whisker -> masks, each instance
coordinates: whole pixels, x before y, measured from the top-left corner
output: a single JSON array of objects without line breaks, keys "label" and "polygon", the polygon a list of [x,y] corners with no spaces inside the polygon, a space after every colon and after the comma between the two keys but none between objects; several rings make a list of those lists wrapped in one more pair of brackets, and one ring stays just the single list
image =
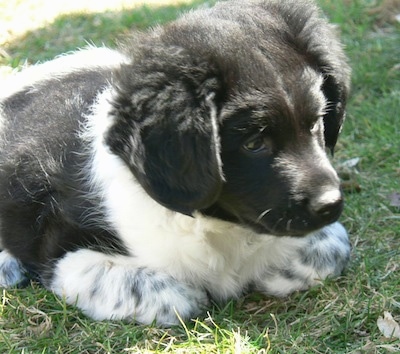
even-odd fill
[{"label": "whisker", "polygon": [[290,231],[290,227],[293,220],[294,219],[289,219],[287,222],[286,226],[286,230],[289,231]]},{"label": "whisker", "polygon": [[271,211],[272,211],[272,209],[268,209],[264,211],[258,216],[258,218],[256,220],[257,223],[260,222],[263,217]]},{"label": "whisker", "polygon": [[274,225],[272,229],[273,231],[276,230],[277,227],[280,222],[284,220],[284,218],[282,217],[278,219]]}]

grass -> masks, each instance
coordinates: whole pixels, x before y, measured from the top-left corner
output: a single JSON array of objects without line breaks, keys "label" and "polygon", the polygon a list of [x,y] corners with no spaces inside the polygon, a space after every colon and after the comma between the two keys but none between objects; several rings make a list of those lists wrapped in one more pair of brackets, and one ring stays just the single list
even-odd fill
[{"label": "grass", "polygon": [[[400,25],[391,16],[400,12],[399,0],[370,1],[366,0],[320,0],[321,5],[332,21],[338,24],[353,68],[352,94],[348,107],[348,114],[334,161],[346,182],[346,206],[342,219],[350,233],[354,249],[349,269],[339,280],[325,282],[324,286],[293,295],[286,299],[275,299],[253,294],[222,307],[214,306],[204,319],[169,329],[140,326],[119,322],[94,322],[34,283],[28,288],[3,291],[0,306],[0,353],[152,353],[156,352],[191,353],[387,353],[400,350],[400,340],[383,338],[377,326],[377,319],[387,310],[400,323],[400,206],[391,205],[389,195],[400,192]],[[186,9],[202,4],[199,0],[192,3],[110,10],[102,12],[60,13],[53,21],[18,35],[1,37],[0,58],[1,72],[7,72],[26,62],[33,63],[51,58],[57,54],[85,46],[88,41],[113,46],[116,38],[133,28],[143,28],[168,21]],[[353,158],[361,159],[356,168],[344,169],[343,163]],[[0,23],[8,23],[1,10],[8,2],[0,0]],[[33,1],[25,1],[32,5],[29,10],[41,14],[42,8],[36,8]],[[21,1],[13,1],[19,6]]]}]

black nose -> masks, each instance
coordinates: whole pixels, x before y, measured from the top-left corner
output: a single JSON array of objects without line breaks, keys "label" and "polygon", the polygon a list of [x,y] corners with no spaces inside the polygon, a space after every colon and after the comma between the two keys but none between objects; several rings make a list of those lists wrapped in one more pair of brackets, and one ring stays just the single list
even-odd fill
[{"label": "black nose", "polygon": [[309,208],[310,212],[323,221],[328,222],[332,222],[336,220],[340,215],[342,211],[343,207],[343,202],[342,193],[337,189],[329,189],[331,190],[326,190],[315,196],[310,200],[309,204]]}]

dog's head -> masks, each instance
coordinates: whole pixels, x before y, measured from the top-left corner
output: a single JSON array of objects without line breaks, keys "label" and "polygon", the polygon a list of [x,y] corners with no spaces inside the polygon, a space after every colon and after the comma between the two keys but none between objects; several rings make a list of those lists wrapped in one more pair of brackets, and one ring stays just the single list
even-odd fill
[{"label": "dog's head", "polygon": [[344,118],[349,81],[349,69],[342,50],[330,27],[311,4],[292,2],[253,2],[233,1],[221,3],[213,9],[194,12],[178,21],[144,36],[139,36],[131,43],[133,62],[123,66],[117,74],[115,98],[113,104],[114,123],[106,138],[111,150],[122,158],[150,196],[167,208],[190,215],[196,210],[209,215],[249,226],[258,232],[279,235],[304,235],[336,220],[340,215],[343,203],[338,178],[324,150],[333,150]]}]

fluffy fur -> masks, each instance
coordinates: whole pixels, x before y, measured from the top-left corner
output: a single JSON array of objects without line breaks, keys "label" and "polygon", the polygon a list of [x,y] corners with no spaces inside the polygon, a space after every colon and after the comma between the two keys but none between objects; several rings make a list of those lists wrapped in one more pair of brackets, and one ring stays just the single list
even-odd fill
[{"label": "fluffy fur", "polygon": [[177,324],[178,318],[189,319],[200,314],[211,301],[222,301],[239,296],[250,289],[280,296],[315,285],[327,277],[339,275],[347,264],[350,250],[347,232],[338,221],[343,204],[339,180],[325,152],[326,148],[333,150],[344,118],[350,71],[333,29],[310,1],[232,0],[219,3],[213,8],[194,11],[167,25],[144,33],[136,33],[118,50],[91,48],[25,70],[2,85],[0,113],[0,244],[4,250],[0,254],[0,286],[7,287],[20,283],[28,272],[36,275],[45,286],[95,319],[120,319],[164,325]]}]

